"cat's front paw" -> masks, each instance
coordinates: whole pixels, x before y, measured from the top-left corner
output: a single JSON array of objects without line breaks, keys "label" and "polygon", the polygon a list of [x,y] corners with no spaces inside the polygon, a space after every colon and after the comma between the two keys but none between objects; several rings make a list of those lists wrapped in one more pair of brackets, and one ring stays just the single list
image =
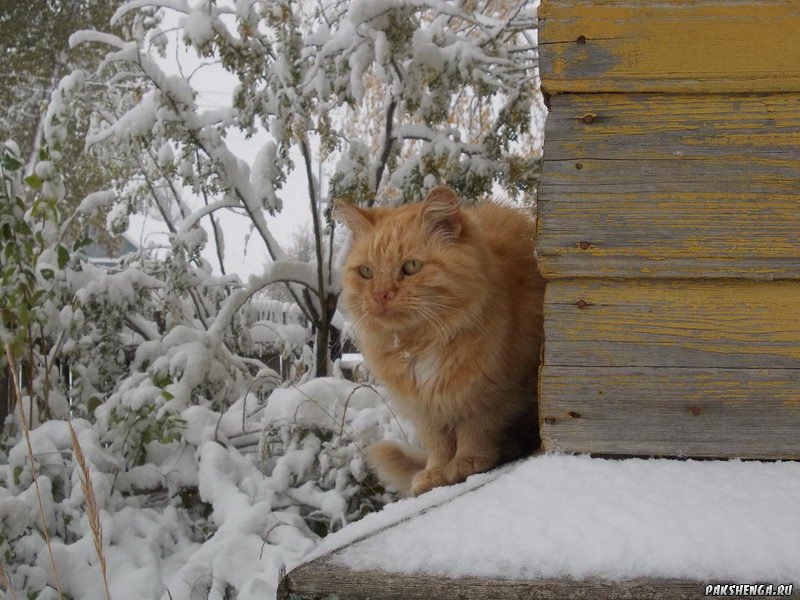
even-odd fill
[{"label": "cat's front paw", "polygon": [[488,457],[476,457],[456,456],[444,467],[443,474],[445,480],[447,484],[453,484],[461,482],[471,475],[487,471],[494,467],[497,462]]},{"label": "cat's front paw", "polygon": [[426,469],[419,472],[413,477],[411,485],[411,495],[417,496],[426,492],[432,489],[446,484],[446,482],[441,468],[435,467],[434,468]]}]

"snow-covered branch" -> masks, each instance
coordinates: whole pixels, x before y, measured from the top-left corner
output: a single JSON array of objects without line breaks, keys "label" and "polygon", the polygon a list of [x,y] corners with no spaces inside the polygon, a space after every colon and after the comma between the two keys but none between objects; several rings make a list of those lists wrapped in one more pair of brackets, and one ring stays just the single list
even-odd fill
[{"label": "snow-covered branch", "polygon": [[195,211],[182,220],[177,232],[182,235],[187,232],[199,222],[204,217],[224,208],[238,207],[240,204],[236,199],[226,195],[224,199],[209,204]]},{"label": "snow-covered branch", "polygon": [[221,334],[230,323],[234,315],[249,299],[269,285],[282,282],[293,282],[305,286],[305,289],[316,290],[316,269],[314,264],[296,261],[278,261],[268,265],[262,275],[250,277],[247,287],[234,293],[220,310],[209,330],[209,334],[213,336]]}]

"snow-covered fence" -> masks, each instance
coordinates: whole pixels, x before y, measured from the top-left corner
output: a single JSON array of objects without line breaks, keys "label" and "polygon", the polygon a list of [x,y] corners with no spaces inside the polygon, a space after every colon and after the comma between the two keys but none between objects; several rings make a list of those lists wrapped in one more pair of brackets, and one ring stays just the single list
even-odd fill
[{"label": "snow-covered fence", "polygon": [[257,313],[257,317],[259,321],[266,320],[284,325],[293,324],[304,326],[307,325],[307,321],[298,306],[294,304],[273,299],[268,297],[256,296],[251,301],[251,305]]},{"label": "snow-covered fence", "polygon": [[631,11],[629,3],[614,0],[600,3],[553,0],[542,2],[540,30],[543,87],[551,94],[539,204],[539,250],[543,272],[550,280],[546,303],[546,342],[541,387],[542,436],[545,449],[620,454],[772,458],[800,458],[800,253],[797,197],[800,193],[800,65],[796,32],[800,26],[796,4],[773,1],[749,4],[721,0],[654,4],[645,12]]},{"label": "snow-covered fence", "polygon": [[[300,357],[304,346],[312,343],[313,333],[310,325],[297,304],[279,301],[262,295],[256,295],[249,303],[256,319],[250,330],[250,336],[255,344],[257,357],[281,375],[282,379],[287,380],[292,379],[293,362]],[[264,393],[269,394],[267,389]]]}]

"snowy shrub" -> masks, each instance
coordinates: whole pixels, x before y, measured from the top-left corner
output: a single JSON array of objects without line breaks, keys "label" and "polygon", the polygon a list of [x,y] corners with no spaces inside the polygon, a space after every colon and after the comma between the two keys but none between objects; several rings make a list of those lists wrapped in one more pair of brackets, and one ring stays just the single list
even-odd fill
[{"label": "snowy shrub", "polygon": [[[151,440],[145,444],[145,460],[127,468],[114,447],[102,442],[102,430],[81,419],[72,420],[88,462],[102,522],[110,585],[115,598],[184,598],[211,597],[264,598],[274,594],[278,571],[299,561],[323,535],[384,504],[389,498],[367,477],[358,449],[377,439],[405,435],[377,390],[338,379],[317,379],[292,388],[276,390],[265,405],[250,395],[221,413],[195,405],[181,411],[182,439]],[[102,585],[74,458],[65,421],[49,421],[30,432],[49,534],[63,592],[72,598],[102,598]],[[50,565],[24,440],[17,441],[0,468],[0,546],[10,578],[18,591],[50,597],[56,584]]]},{"label": "snowy shrub", "polygon": [[[216,281],[201,261],[197,266],[178,246],[166,260],[145,253],[127,258],[116,272],[93,267],[77,248],[63,261],[48,245],[46,222],[31,223],[12,143],[4,146],[2,218],[4,267],[3,342],[27,364],[33,388],[23,382],[25,411],[31,423],[32,464],[19,418],[9,418],[0,449],[0,546],[5,573],[18,593],[41,598],[56,597],[58,589],[68,598],[102,598],[103,587],[81,480],[66,422],[29,408],[41,403],[40,389],[47,383],[50,397],[64,399],[61,417],[69,414],[91,474],[95,502],[104,531],[103,549],[114,597],[148,598],[263,597],[274,593],[279,570],[300,560],[323,535],[384,504],[389,498],[368,478],[358,450],[373,440],[403,435],[379,392],[341,379],[314,379],[300,385],[282,381],[258,360],[238,353],[257,316],[250,310],[235,310],[248,299],[248,291],[223,294],[224,284],[199,293],[196,282]],[[26,303],[42,333],[31,341],[26,323],[16,316],[14,301],[25,294],[48,301]],[[53,341],[68,368],[68,379],[41,350]],[[198,319],[193,294],[209,308],[208,328]],[[50,253],[57,255],[53,265],[40,259]],[[255,387],[272,393],[252,394]]]},{"label": "snowy shrub", "polygon": [[273,392],[266,407],[260,451],[264,467],[274,481],[274,491],[286,502],[300,506],[300,512],[318,534],[323,535],[380,507],[389,498],[367,472],[359,451],[368,443],[389,437],[400,438],[406,435],[401,424],[391,412],[380,390],[371,386],[357,385],[344,380],[319,378],[300,386]]},{"label": "snowy shrub", "polygon": [[[0,144],[0,236],[2,240],[2,275],[0,279],[0,296],[4,299],[0,308],[0,342],[25,360],[24,378],[29,392],[24,404],[31,420],[65,416],[69,409],[60,367],[61,353],[66,339],[59,314],[71,302],[67,279],[70,267],[84,242],[78,239],[70,243],[65,237],[65,227],[59,205],[63,195],[60,173],[54,164],[59,152],[43,148],[39,154],[40,160],[34,172],[23,179],[17,148],[13,141]],[[0,358],[0,366],[5,366],[5,356]]]}]

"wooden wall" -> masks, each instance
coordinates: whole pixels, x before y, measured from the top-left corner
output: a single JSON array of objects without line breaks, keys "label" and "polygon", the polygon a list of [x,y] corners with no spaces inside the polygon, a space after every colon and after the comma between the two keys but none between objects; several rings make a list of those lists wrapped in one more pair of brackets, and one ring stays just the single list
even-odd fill
[{"label": "wooden wall", "polygon": [[546,299],[545,342],[540,394],[542,437],[546,449],[598,453],[719,457],[800,458],[800,0],[667,0],[648,3],[616,0],[543,0],[540,10],[540,66],[544,91],[550,94],[542,181],[539,192],[539,250],[542,273],[550,280]]}]

